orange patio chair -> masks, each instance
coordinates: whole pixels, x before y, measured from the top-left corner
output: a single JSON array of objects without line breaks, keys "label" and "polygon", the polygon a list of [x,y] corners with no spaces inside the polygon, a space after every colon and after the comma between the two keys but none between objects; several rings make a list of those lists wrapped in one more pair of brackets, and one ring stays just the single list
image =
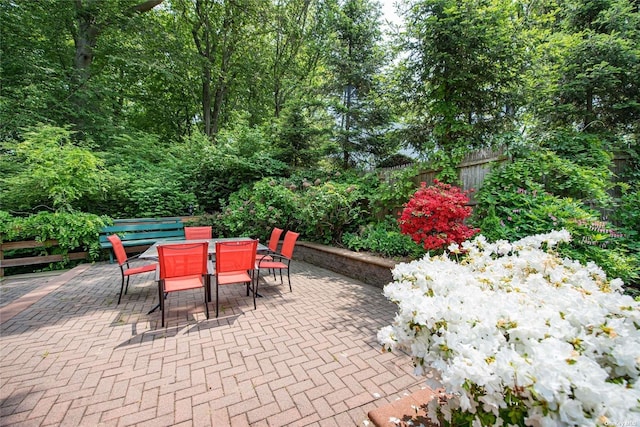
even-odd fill
[{"label": "orange patio chair", "polygon": [[188,240],[205,239],[212,239],[212,226],[190,226],[188,227],[184,227],[185,238]]},{"label": "orange patio chair", "polygon": [[256,293],[257,291],[258,283],[260,269],[273,270],[275,276],[275,270],[279,270],[280,274],[281,283],[283,283],[282,274],[282,270],[286,270],[290,291],[292,291],[289,268],[296,242],[300,234],[292,231],[288,231],[286,232],[280,253],[271,254],[272,260],[267,259],[258,261],[256,266],[258,273],[256,279]]},{"label": "orange patio chair", "polygon": [[268,243],[268,249],[267,253],[260,254],[256,257],[260,260],[272,259],[269,254],[277,253],[277,249],[280,241],[280,238],[284,230],[279,228],[274,227],[271,233]]},{"label": "orange patio chair", "polygon": [[[253,274],[256,264],[257,240],[238,240],[236,241],[216,242],[216,260],[215,267],[216,289],[216,318],[219,314],[219,286],[240,283],[246,283],[247,295],[249,295],[250,285],[253,281]],[[254,284],[253,297],[254,309],[256,309],[256,293]]]},{"label": "orange patio chair", "polygon": [[208,267],[208,242],[199,242],[195,243],[163,244],[158,246],[158,252],[160,269],[159,278],[159,287],[160,309],[162,312],[162,327],[164,327],[165,313],[165,294],[181,291],[200,288],[204,288],[204,300],[207,319],[209,318],[209,313],[207,299],[210,273]]},{"label": "orange patio chair", "polygon": [[[139,256],[128,257],[121,240],[118,235],[113,234],[107,237],[112,246],[112,249],[120,267],[122,278],[121,283],[121,287],[119,295],[118,304],[121,302],[122,294],[127,292],[129,283],[130,276],[138,274],[156,271],[157,263],[148,264],[135,267],[130,266],[129,262],[136,260]],[[125,277],[126,279],[126,288],[125,285]]]}]

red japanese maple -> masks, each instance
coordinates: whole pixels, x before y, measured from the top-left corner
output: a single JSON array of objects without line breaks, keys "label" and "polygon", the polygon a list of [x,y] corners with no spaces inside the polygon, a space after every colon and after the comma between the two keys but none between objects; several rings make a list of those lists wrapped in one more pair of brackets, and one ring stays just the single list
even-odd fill
[{"label": "red japanese maple", "polygon": [[398,221],[402,233],[410,236],[416,243],[421,245],[427,250],[435,250],[443,248],[453,243],[460,243],[476,234],[479,230],[467,226],[462,222],[471,215],[471,208],[465,205],[469,202],[468,191],[463,192],[460,188],[434,180],[434,186],[427,187],[425,182],[422,182],[420,187],[406,204]]}]

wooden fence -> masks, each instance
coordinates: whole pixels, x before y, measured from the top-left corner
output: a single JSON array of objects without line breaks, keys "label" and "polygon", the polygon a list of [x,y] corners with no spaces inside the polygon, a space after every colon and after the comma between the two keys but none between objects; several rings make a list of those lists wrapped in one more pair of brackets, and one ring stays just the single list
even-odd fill
[{"label": "wooden fence", "polygon": [[[506,154],[504,149],[481,149],[467,154],[461,162],[456,167],[458,171],[458,177],[461,187],[464,191],[471,190],[478,190],[481,186],[486,176],[491,172],[492,168],[504,162],[511,161],[511,157]],[[628,166],[630,159],[628,155],[620,153],[616,153],[613,159],[611,169],[613,176],[612,181],[619,182],[623,173]],[[426,169],[419,172],[413,180],[417,187],[421,182],[432,183],[434,179],[439,171],[438,169]],[[412,164],[408,164],[392,168],[383,169],[379,174],[388,176],[391,171],[397,170],[412,166]],[[621,195],[618,188],[613,188],[610,193],[615,198],[619,198]],[[477,204],[474,198],[474,192],[469,194],[470,200],[469,205],[473,206]]]},{"label": "wooden fence", "polygon": [[[3,242],[1,234],[0,236],[0,278],[4,277],[5,273],[5,268],[26,266],[31,265],[39,265],[71,260],[83,260],[88,258],[88,252],[73,252],[65,255],[61,254],[49,254],[51,248],[58,246],[57,240],[47,240],[43,242],[33,240],[27,241],[17,241]],[[30,249],[40,254],[32,254],[29,256],[13,257],[9,259],[5,258],[7,251],[19,250],[20,249]],[[147,222],[151,219],[145,218],[134,218],[130,219],[118,219],[114,220],[114,224],[137,224]],[[197,217],[172,217],[170,218],[155,218],[156,222],[179,219],[183,222],[193,221]]]},{"label": "wooden fence", "polygon": [[20,249],[36,249],[41,248],[45,252],[52,247],[58,246],[57,240],[47,240],[43,242],[37,241],[14,241],[5,243],[0,240],[0,278],[4,277],[4,269],[11,267],[44,264],[59,262],[66,260],[82,260],[88,257],[88,252],[76,252],[65,254],[43,255],[5,259],[5,252]]},{"label": "wooden fence", "polygon": [[[494,150],[492,149],[481,149],[473,152],[468,153],[456,167],[458,171],[458,177],[461,184],[461,188],[465,191],[479,189],[485,178],[491,171],[493,166],[509,160],[503,149]],[[426,182],[428,186],[433,181],[440,170],[438,169],[425,169],[420,171],[413,179],[417,187],[422,182]],[[381,171],[382,176],[388,176],[391,171],[413,166],[409,164],[392,168],[387,168]],[[474,193],[469,194],[470,200],[469,205],[477,204],[473,197]]]}]

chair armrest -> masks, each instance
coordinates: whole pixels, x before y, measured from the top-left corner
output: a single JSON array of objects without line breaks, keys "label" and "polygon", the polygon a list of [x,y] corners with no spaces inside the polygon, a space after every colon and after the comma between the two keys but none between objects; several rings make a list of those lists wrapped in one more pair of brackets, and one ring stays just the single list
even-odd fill
[{"label": "chair armrest", "polygon": [[127,258],[126,262],[134,261],[139,259],[140,254],[136,254],[138,255],[134,255]]},{"label": "chair armrest", "polygon": [[268,262],[288,262],[289,260],[288,258],[280,254],[276,253],[273,253],[268,255],[272,258],[271,259],[265,260],[262,258],[258,259],[257,257],[256,259],[258,266],[259,269],[260,265],[263,261]]}]

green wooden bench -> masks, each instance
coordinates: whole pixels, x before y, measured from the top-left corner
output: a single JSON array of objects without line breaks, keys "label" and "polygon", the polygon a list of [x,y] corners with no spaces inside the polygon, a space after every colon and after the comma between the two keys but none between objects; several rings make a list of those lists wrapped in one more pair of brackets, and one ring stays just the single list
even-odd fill
[{"label": "green wooden bench", "polygon": [[[141,252],[158,241],[161,240],[181,240],[185,238],[184,233],[184,224],[180,217],[171,217],[167,218],[142,218],[122,219],[114,220],[114,224],[103,228],[100,232],[99,236],[100,246],[104,249],[112,249],[111,243],[107,240],[107,236],[113,234],[117,234],[121,239],[126,251],[133,253]],[[113,252],[110,250],[110,262],[113,263]]]}]

